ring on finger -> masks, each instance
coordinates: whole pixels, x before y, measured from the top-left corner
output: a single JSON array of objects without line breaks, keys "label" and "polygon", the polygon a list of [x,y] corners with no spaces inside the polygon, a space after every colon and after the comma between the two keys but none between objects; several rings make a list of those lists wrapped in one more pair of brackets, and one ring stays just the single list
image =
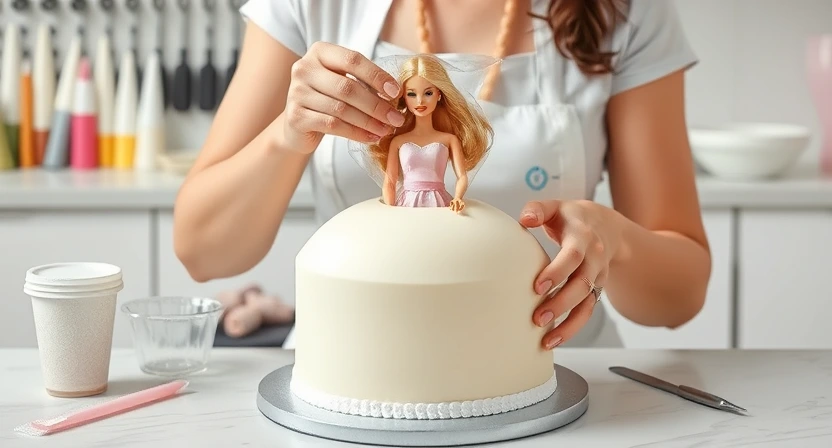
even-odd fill
[{"label": "ring on finger", "polygon": [[596,303],[601,300],[601,295],[603,288],[595,285],[592,281],[585,277],[582,277],[583,281],[589,286],[590,290],[588,294],[591,293],[595,295],[596,299]]}]

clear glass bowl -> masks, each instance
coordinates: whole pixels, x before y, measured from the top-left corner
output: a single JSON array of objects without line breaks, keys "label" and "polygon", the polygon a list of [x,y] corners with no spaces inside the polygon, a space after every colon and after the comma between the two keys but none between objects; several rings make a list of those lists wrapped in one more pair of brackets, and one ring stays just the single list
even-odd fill
[{"label": "clear glass bowl", "polygon": [[129,316],[133,332],[133,341],[141,370],[149,374],[170,377],[182,376],[197,373],[207,369],[209,359],[222,306],[217,300],[209,298],[181,297],[152,297],[130,301],[121,306],[121,310]]}]

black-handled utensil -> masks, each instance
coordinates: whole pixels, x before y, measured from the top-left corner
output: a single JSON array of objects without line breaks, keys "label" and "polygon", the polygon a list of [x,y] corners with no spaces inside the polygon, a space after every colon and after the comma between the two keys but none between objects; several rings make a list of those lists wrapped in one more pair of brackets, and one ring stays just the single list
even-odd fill
[{"label": "black-handled utensil", "polygon": [[87,56],[84,25],[87,21],[86,14],[88,5],[86,0],[71,0],[70,5],[71,9],[78,15],[78,23],[76,32],[81,43],[80,54],[82,58]]},{"label": "black-handled utensil", "polygon": [[137,88],[140,93],[141,91],[143,79],[141,66],[138,53],[138,23],[139,19],[138,17],[140,4],[140,0],[125,0],[127,9],[131,12],[132,18],[132,22],[130,28],[130,43],[128,51],[132,51],[134,56],[136,71]]},{"label": "black-handled utensil", "polygon": [[165,0],[153,0],[153,5],[156,10],[156,47],[155,51],[158,53],[162,90],[163,104],[163,108],[167,109],[169,102],[169,84],[167,72],[165,68],[163,51],[164,37],[164,12]]},{"label": "black-handled utensil", "polygon": [[[58,6],[57,0],[41,0],[40,4],[40,8],[47,13],[54,14]],[[52,41],[53,45],[52,54],[54,60],[58,60],[58,49],[54,47],[55,38],[57,33],[57,28],[53,25],[49,26],[50,37]],[[56,64],[56,79],[56,84],[60,77],[60,64]],[[2,4],[1,0],[0,4]]]},{"label": "black-handled utensil", "polygon": [[200,109],[207,111],[213,110],[216,106],[217,102],[218,84],[218,75],[212,60],[213,51],[212,47],[213,43],[213,33],[214,29],[213,25],[216,0],[203,0],[203,3],[207,18],[206,35],[206,58],[204,66],[200,69],[199,88],[199,105]]},{"label": "black-handled utensil", "polygon": [[[239,57],[239,53],[241,45],[241,20],[239,16],[232,14],[233,20],[232,52],[230,64],[226,71],[225,80],[221,95],[223,98],[227,90],[236,71]],[[234,13],[238,12],[241,7],[245,2],[244,0],[229,0],[230,6]]]},{"label": "black-handled utensil", "polygon": [[99,0],[99,6],[106,17],[105,21],[104,30],[110,43],[111,55],[111,59],[116,62],[114,65],[114,81],[117,86],[119,74],[119,64],[113,49],[114,40],[113,27],[113,13],[115,6],[115,0]]},{"label": "black-handled utensil", "polygon": [[179,66],[175,69],[171,91],[172,106],[179,111],[186,111],[190,109],[191,105],[191,94],[192,86],[191,79],[192,75],[190,67],[188,65],[188,53],[187,49],[189,13],[190,4],[190,0],[178,0],[177,3],[181,11],[182,16],[181,37],[180,60]]}]

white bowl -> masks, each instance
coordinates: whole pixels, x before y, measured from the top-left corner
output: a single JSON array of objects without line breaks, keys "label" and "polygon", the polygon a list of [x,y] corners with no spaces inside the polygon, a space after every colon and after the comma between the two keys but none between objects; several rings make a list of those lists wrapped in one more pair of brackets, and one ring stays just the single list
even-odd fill
[{"label": "white bowl", "polygon": [[690,129],[689,136],[694,158],[701,167],[716,177],[734,180],[757,180],[777,177],[793,166],[801,154],[805,150],[810,139],[810,133],[807,128],[795,125],[771,123],[739,123],[717,128],[699,129]]}]

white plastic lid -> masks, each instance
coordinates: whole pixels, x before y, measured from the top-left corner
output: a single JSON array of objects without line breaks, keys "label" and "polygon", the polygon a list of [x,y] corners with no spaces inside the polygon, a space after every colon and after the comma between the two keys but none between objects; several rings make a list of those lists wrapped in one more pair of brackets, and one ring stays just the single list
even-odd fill
[{"label": "white plastic lid", "polygon": [[96,291],[118,287],[122,287],[124,283],[120,279],[118,280],[92,285],[66,285],[62,286],[37,284],[28,282],[24,283],[24,287],[32,291],[51,292],[59,293],[72,292],[81,292]]},{"label": "white plastic lid", "polygon": [[23,289],[25,294],[33,298],[70,300],[75,299],[91,299],[107,297],[117,295],[122,289],[122,285],[110,288],[85,291],[51,292],[30,289],[27,284]]},{"label": "white plastic lid", "polygon": [[122,279],[122,270],[117,266],[105,263],[93,262],[69,262],[65,263],[56,263],[33,267],[27,271],[25,280],[27,284],[49,286],[94,286],[111,284]]}]

